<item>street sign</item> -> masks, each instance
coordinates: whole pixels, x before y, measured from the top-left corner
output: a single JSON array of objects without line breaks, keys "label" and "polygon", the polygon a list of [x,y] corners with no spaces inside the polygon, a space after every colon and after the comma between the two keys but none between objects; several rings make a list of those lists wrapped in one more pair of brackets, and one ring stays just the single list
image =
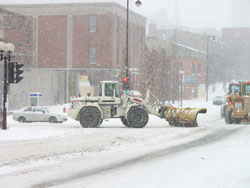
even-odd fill
[{"label": "street sign", "polygon": [[197,81],[197,77],[192,75],[193,76],[184,76],[183,82],[185,83],[183,84],[195,84]]}]

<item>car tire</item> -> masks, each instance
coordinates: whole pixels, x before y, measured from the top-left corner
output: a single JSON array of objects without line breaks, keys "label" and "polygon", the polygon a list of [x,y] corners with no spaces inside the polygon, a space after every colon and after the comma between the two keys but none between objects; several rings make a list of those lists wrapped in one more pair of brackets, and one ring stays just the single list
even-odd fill
[{"label": "car tire", "polygon": [[147,112],[143,107],[137,106],[135,106],[131,108],[128,112],[127,119],[129,127],[136,128],[141,128],[145,127],[148,122],[149,117]]},{"label": "car tire", "polygon": [[18,116],[18,122],[21,123],[26,123],[26,118],[24,116],[20,116],[19,118]]},{"label": "car tire", "polygon": [[53,116],[49,117],[49,121],[48,119],[49,123],[58,123],[57,118]]},{"label": "car tire", "polygon": [[80,117],[80,123],[83,128],[96,128],[100,126],[102,122],[101,116],[101,112],[95,107],[85,107],[81,110]]}]

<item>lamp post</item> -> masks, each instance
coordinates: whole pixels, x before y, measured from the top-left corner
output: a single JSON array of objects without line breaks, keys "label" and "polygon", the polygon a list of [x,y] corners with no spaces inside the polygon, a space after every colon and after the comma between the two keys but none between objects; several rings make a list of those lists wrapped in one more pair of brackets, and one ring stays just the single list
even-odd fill
[{"label": "lamp post", "polygon": [[3,114],[2,129],[7,130],[7,112],[6,105],[7,101],[8,83],[8,62],[10,62],[11,58],[11,54],[14,50],[15,48],[13,44],[9,43],[0,42],[0,59],[1,63],[3,60],[4,64],[4,90],[3,95],[4,93],[3,102]]},{"label": "lamp post", "polygon": [[[129,71],[128,58],[128,54],[129,38],[129,0],[127,0],[127,21],[126,36],[126,64],[125,69],[126,73],[126,77],[127,79],[129,75]],[[139,0],[137,0],[135,3],[136,6],[139,7],[142,5],[141,1]],[[128,85],[128,90],[130,86],[131,85]]]},{"label": "lamp post", "polygon": [[181,93],[180,97],[181,101],[180,99],[181,103],[181,107],[182,107],[183,95],[183,81],[184,71],[179,71],[181,82]]},{"label": "lamp post", "polygon": [[206,70],[206,101],[208,101],[208,93],[209,79],[209,41],[210,39],[215,40],[215,36],[206,35],[208,36],[206,36],[207,38],[207,55]]}]

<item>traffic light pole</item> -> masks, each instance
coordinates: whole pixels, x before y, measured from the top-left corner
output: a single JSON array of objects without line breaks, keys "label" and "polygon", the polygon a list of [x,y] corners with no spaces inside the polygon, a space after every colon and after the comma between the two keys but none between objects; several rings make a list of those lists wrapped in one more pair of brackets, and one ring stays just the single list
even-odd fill
[{"label": "traffic light pole", "polygon": [[7,58],[6,56],[2,57],[4,58],[4,91],[3,106],[3,122],[2,129],[7,130],[7,111],[6,107],[7,99]]}]

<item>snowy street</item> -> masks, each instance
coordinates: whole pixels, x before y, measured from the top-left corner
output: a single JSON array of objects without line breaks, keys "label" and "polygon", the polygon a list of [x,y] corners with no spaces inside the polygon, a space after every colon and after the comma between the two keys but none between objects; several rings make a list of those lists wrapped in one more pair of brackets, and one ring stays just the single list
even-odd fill
[{"label": "snowy street", "polygon": [[192,106],[197,107],[202,105],[208,108],[207,114],[198,115],[199,128],[188,128],[170,127],[166,121],[152,116],[147,126],[142,129],[131,129],[123,126],[118,118],[103,123],[99,129],[82,129],[77,121],[71,120],[63,124],[33,123],[20,124],[9,117],[9,129],[6,131],[0,130],[0,145],[1,149],[0,162],[0,181],[3,187],[124,187],[182,187],[186,185],[194,187],[248,187],[250,167],[246,165],[249,157],[249,125],[225,125],[224,120],[219,118],[220,107],[200,101],[193,101]]}]

